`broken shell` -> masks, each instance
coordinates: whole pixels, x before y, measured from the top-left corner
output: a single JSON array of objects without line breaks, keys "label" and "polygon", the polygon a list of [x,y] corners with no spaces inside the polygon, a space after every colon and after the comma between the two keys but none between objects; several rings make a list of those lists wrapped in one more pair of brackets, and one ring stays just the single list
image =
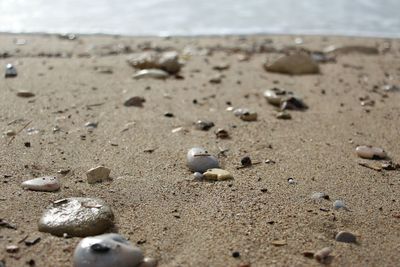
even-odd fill
[{"label": "broken shell", "polygon": [[133,76],[134,79],[149,78],[162,79],[166,79],[169,75],[167,72],[159,69],[144,69],[137,72]]},{"label": "broken shell", "polygon": [[311,74],[315,74],[319,73],[319,67],[317,63],[313,60],[311,56],[305,53],[296,53],[298,54],[286,55],[282,56],[272,63],[270,64],[264,63],[264,67],[266,71],[292,75]]},{"label": "broken shell", "polygon": [[273,89],[268,89],[264,92],[264,96],[269,103],[273,105],[280,106],[282,102],[286,100],[288,98],[294,96],[294,94],[293,92],[277,88],[271,88]]},{"label": "broken shell", "polygon": [[132,244],[119,234],[112,233],[110,234],[105,234],[96,236],[86,237],[80,241],[75,250],[73,258],[73,267],[109,267],[113,266],[124,267],[137,267],[145,260],[141,249],[133,246]]},{"label": "broken shell", "polygon": [[21,183],[22,188],[23,188],[35,191],[56,191],[60,189],[60,185],[59,181],[56,177],[50,176],[44,176],[46,177],[41,177],[25,181]]},{"label": "broken shell", "polygon": [[219,138],[224,139],[229,138],[229,134],[228,131],[224,130],[226,129],[220,128],[216,130],[215,133],[217,138]]},{"label": "broken shell", "polygon": [[98,166],[87,171],[86,174],[88,183],[91,184],[103,181],[108,179],[111,171],[110,169],[103,166]]},{"label": "broken shell", "polygon": [[233,179],[233,176],[227,171],[222,169],[216,168],[212,168],[203,173],[203,175],[204,179],[209,180],[219,180],[217,181]]},{"label": "broken shell", "polygon": [[214,168],[218,168],[219,166],[219,162],[217,158],[209,154],[208,153],[205,149],[197,147],[190,149],[187,154],[187,165],[191,171],[196,172],[200,172],[202,173],[209,169]]},{"label": "broken shell", "polygon": [[382,159],[386,158],[387,156],[386,152],[381,148],[377,147],[368,146],[362,145],[364,146],[359,146],[356,148],[356,152],[358,156],[362,158],[371,159],[375,158]]}]

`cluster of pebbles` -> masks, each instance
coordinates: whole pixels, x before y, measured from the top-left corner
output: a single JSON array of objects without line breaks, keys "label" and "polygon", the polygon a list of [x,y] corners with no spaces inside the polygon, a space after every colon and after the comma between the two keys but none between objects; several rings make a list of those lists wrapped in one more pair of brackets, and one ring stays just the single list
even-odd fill
[{"label": "cluster of pebbles", "polygon": [[[158,262],[154,259],[145,257],[140,248],[134,246],[121,235],[114,233],[103,234],[114,229],[114,214],[111,207],[104,201],[97,198],[71,197],[53,201],[44,211],[38,224],[39,231],[49,233],[56,236],[71,237],[84,237],[76,247],[73,256],[73,267],[156,267]],[[178,74],[182,66],[177,52],[171,51],[162,53],[148,52],[133,56],[128,59],[128,64],[138,71],[132,77],[136,79],[148,78],[163,79]],[[193,147],[187,152],[186,163],[196,181],[221,181],[233,179],[233,175],[228,171],[222,168],[218,158],[201,147]],[[305,53],[288,53],[271,62],[264,63],[265,71],[291,75],[314,74],[321,73],[315,56]],[[279,112],[275,115],[279,119],[290,119],[292,115],[287,110],[306,110],[308,107],[297,93],[292,91],[275,87],[265,91],[264,96],[268,103],[276,107]],[[45,176],[28,180],[21,183],[21,188],[34,191],[55,192],[61,189],[61,181],[56,176]],[[98,166],[86,171],[87,181],[90,185],[110,180],[111,169],[104,166]],[[356,154],[362,159],[387,159],[387,153],[381,148],[363,145],[356,148]],[[328,246],[317,251],[304,251],[304,256],[313,258],[321,263],[327,263],[333,250]],[[230,108],[234,115],[244,121],[256,121],[258,117],[257,112],[247,108]],[[335,237],[336,242],[357,243],[356,235],[347,231],[339,231]],[[139,95],[125,99],[124,106],[129,107],[143,107],[145,99]],[[213,122],[206,120],[199,120],[194,123],[196,130],[207,131],[215,126]],[[5,78],[17,77],[16,68],[10,64],[6,64]],[[332,209],[350,211],[342,200],[334,200]],[[322,192],[316,192],[311,195],[312,200],[330,200],[329,196]],[[230,134],[224,129],[220,128],[215,131],[217,138],[228,138]],[[213,67],[219,72],[230,68],[229,64],[220,64]],[[244,157],[241,162],[244,167],[254,164],[249,157]],[[34,93],[21,91],[16,94],[21,97],[33,97]],[[92,129],[97,128],[97,123],[89,123],[84,127]],[[221,75],[209,81],[213,83],[221,83]],[[293,178],[288,178],[289,184],[297,184]],[[17,133],[7,133],[7,136],[13,136]],[[339,52],[338,48],[328,53]],[[102,73],[109,73],[109,70],[101,70]]]}]

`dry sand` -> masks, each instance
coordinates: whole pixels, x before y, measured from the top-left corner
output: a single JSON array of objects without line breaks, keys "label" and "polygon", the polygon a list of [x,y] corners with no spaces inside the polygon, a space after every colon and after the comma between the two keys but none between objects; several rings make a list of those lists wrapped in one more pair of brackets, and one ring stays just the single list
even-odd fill
[{"label": "dry sand", "polygon": [[[400,249],[400,171],[377,171],[360,166],[354,151],[356,145],[368,144],[383,147],[394,162],[400,162],[400,92],[384,92],[382,86],[387,84],[400,85],[400,40],[324,37],[303,37],[304,44],[295,45],[293,36],[206,37],[196,38],[148,38],[101,36],[83,36],[71,41],[48,35],[20,35],[2,34],[0,38],[0,67],[12,62],[17,68],[19,77],[7,79],[0,77],[0,129],[18,131],[28,124],[12,141],[9,137],[0,138],[0,218],[17,226],[16,230],[0,227],[0,258],[8,266],[48,266],[71,266],[72,253],[80,238],[61,238],[38,232],[37,223],[45,207],[54,200],[75,196],[100,197],[112,206],[116,217],[116,231],[140,246],[146,255],[159,259],[160,266],[238,266],[243,263],[255,266],[319,266],[318,261],[302,256],[304,250],[318,250],[329,245],[333,249],[331,266],[398,266]],[[264,50],[252,55],[249,61],[240,62],[237,58],[239,48],[257,47],[257,43],[272,47],[296,46],[318,51],[329,45],[353,44],[375,46],[381,50],[378,56],[353,53],[337,56],[336,63],[321,64],[321,74],[297,76],[268,73],[262,68],[263,62],[279,54]],[[182,49],[187,46],[209,48],[214,51],[211,55],[192,55],[180,72],[184,79],[151,80],[132,80],[133,69],[125,62],[129,53],[147,50]],[[222,149],[227,149],[226,157],[220,156],[223,167],[234,175],[234,180],[219,182],[195,182],[185,164],[187,149],[200,145],[216,155]],[[291,111],[292,120],[275,119],[276,110],[262,96],[263,90],[277,86],[302,93],[309,109],[303,112]],[[56,174],[59,169],[71,169],[70,173],[61,179],[63,188],[55,193],[24,191],[19,183],[30,178]],[[111,168],[113,181],[91,185],[86,182],[85,171],[100,164]],[[228,100],[235,107],[248,107],[259,113],[257,122],[242,121],[226,110]],[[211,68],[220,62],[228,62],[230,66],[220,84],[209,84],[209,79],[218,72]],[[333,236],[343,229],[357,234],[358,244],[338,243]],[[206,132],[193,129],[192,123],[198,119],[211,119],[217,126]],[[143,108],[123,106],[124,99],[131,96],[143,96],[146,100]],[[250,168],[236,169],[242,157],[247,155],[254,161],[263,162]],[[231,139],[217,140],[213,131],[222,126],[230,132]],[[337,198],[345,201],[351,212],[333,210],[332,204]],[[309,197],[314,192],[326,192],[331,199],[315,203]],[[31,98],[16,97],[17,90],[29,90],[37,96]],[[375,101],[375,106],[361,106],[359,98],[368,96]],[[26,238],[41,237],[40,243],[27,247],[22,240]],[[99,66],[111,66],[113,74],[99,73],[94,69]],[[85,122],[98,122],[98,128],[91,133],[84,127]],[[19,245],[19,253],[6,253],[7,245]],[[284,246],[274,246],[271,242],[276,239],[286,241]],[[15,44],[15,39],[25,38],[27,44],[20,46]],[[182,126],[189,130],[174,133],[170,130]],[[27,128],[36,128],[40,133],[28,135]],[[298,182],[293,185],[288,184],[287,177],[292,177]],[[172,112],[176,117],[165,117],[164,112]],[[234,251],[240,252],[240,258],[231,257]],[[52,133],[56,124],[62,131]],[[266,159],[274,160],[275,164],[263,163]],[[129,130],[122,131],[129,122]]]}]

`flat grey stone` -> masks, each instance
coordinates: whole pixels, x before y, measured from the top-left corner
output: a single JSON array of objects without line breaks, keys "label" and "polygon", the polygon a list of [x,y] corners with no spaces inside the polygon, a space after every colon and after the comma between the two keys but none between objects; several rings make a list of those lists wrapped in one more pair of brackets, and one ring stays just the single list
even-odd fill
[{"label": "flat grey stone", "polygon": [[44,212],[39,222],[39,231],[49,233],[57,236],[61,236],[65,233],[69,236],[77,236],[82,237],[95,235],[103,233],[109,229],[113,224],[114,215],[111,209],[103,200],[94,198],[73,197],[55,201],[50,205],[47,208]]}]

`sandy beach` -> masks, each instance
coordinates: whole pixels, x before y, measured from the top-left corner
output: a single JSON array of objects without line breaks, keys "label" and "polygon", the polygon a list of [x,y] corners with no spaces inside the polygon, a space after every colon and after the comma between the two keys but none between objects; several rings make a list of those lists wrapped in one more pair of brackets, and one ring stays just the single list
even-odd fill
[{"label": "sandy beach", "polygon": [[[400,41],[396,39],[302,36],[171,37],[166,38],[81,35],[72,40],[53,35],[0,34],[0,64],[3,72],[7,63],[13,64],[19,74],[13,78],[0,77],[0,146],[0,219],[8,224],[0,224],[0,259],[6,267],[33,266],[71,267],[73,252],[81,237],[63,238],[38,231],[38,222],[44,210],[53,201],[68,197],[97,197],[110,204],[115,216],[115,227],[110,231],[120,233],[164,266],[321,266],[319,262],[302,254],[306,251],[317,251],[325,247],[332,247],[330,266],[398,266],[400,249],[400,169],[392,170],[378,169],[382,161],[361,159],[354,153],[357,145],[371,145],[383,148],[392,162],[400,162],[400,90]],[[291,51],[319,52],[332,45],[358,48],[329,53],[331,61],[319,64],[320,74],[288,75],[265,71],[263,64]],[[163,80],[131,78],[136,71],[126,62],[130,56],[147,51],[163,52],[172,50],[178,52],[184,64],[179,74]],[[234,180],[212,182],[195,180],[186,165],[186,154],[189,148],[201,146],[220,159],[221,167],[233,174]],[[276,119],[277,108],[267,103],[263,95],[264,91],[275,87],[297,92],[309,108],[303,111],[290,111],[291,120]],[[20,186],[22,181],[48,175],[58,175],[62,185],[58,192],[40,192],[25,190]],[[110,168],[112,180],[94,184],[87,184],[85,171],[100,165]],[[227,111],[228,107],[252,109],[259,115],[256,121],[244,121]],[[335,241],[335,235],[341,231],[349,231],[357,237],[356,245]],[[134,95],[146,99],[142,107],[126,107],[123,102]],[[194,123],[200,119],[212,121],[216,126],[207,131],[196,130]],[[336,200],[343,200],[349,210],[335,210],[332,203]],[[255,165],[239,169],[243,156],[249,156]],[[230,139],[217,138],[215,132],[219,127],[228,131]],[[315,192],[325,192],[330,199],[313,200],[310,196]],[[29,91],[35,95],[29,98],[17,96],[18,91]],[[17,252],[6,252],[9,245],[19,246]],[[39,242],[29,246],[23,241],[39,238]],[[97,127],[89,130],[84,125],[89,122],[97,123]],[[217,75],[220,83],[209,82]],[[13,131],[15,136],[7,136],[6,131]]]}]

